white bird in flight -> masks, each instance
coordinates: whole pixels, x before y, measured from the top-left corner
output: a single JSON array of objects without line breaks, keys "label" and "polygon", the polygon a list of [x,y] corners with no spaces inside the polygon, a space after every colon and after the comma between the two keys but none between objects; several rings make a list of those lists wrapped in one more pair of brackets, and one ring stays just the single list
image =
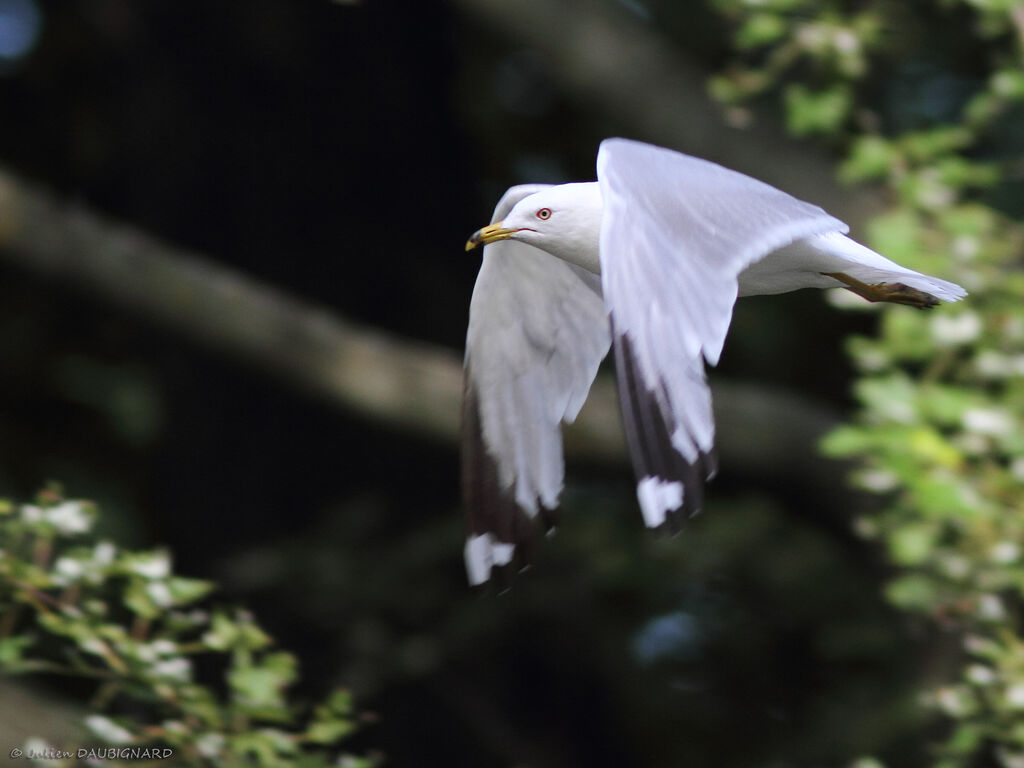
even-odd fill
[{"label": "white bird in flight", "polygon": [[637,496],[646,526],[674,530],[701,507],[704,481],[714,475],[712,406],[703,363],[717,364],[737,296],[780,293],[807,287],[845,287],[871,301],[895,302],[925,308],[966,296],[961,286],[908,269],[846,237],[847,225],[822,210],[752,178],[707,161],[643,143],[617,138],[602,141],[597,158],[597,182],[512,186],[497,203],[491,224],[472,234],[465,249],[486,245],[471,302],[465,359],[462,470],[469,531],[464,555],[470,583],[484,583],[494,568],[528,563],[539,516],[549,529],[563,484],[564,468],[560,424],[575,420],[602,360],[613,345],[622,420],[637,481]]}]

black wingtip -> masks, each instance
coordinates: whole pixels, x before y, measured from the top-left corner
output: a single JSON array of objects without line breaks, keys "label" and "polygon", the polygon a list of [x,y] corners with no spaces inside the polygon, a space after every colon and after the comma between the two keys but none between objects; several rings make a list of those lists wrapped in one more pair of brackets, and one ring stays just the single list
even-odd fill
[{"label": "black wingtip", "polygon": [[[466,516],[467,539],[464,554],[468,579],[473,586],[493,580],[500,590],[509,586],[515,575],[529,567],[534,561],[541,525],[515,502],[513,487],[501,487],[497,464],[485,447],[480,421],[479,406],[467,367],[464,385],[462,438],[462,490]],[[552,529],[556,523],[554,511],[541,507],[539,516],[546,531]]]},{"label": "black wingtip", "polygon": [[677,426],[662,404],[668,402],[668,394],[649,390],[643,382],[629,336],[613,331],[616,369],[622,420],[637,481],[637,497],[647,525],[659,532],[678,533],[689,518],[701,511],[704,500],[704,484],[717,472],[717,461],[713,451],[699,452],[695,460],[687,461],[674,446],[671,436]]}]

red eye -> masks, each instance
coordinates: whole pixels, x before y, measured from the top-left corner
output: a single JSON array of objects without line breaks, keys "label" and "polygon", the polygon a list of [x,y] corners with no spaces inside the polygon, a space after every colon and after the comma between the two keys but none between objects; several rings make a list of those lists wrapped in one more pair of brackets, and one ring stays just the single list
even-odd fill
[{"label": "red eye", "polygon": [[536,213],[536,217],[541,220],[545,220],[549,219],[552,213],[549,208],[541,208]]}]

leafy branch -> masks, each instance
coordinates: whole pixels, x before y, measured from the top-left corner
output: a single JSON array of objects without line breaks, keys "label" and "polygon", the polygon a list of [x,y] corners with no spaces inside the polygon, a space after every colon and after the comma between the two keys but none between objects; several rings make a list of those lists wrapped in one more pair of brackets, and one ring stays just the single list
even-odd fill
[{"label": "leafy branch", "polygon": [[874,106],[862,85],[879,59],[894,54],[899,40],[912,38],[911,17],[894,17],[892,3],[863,2],[850,14],[838,3],[810,3],[803,0],[720,0],[717,5],[736,24],[735,42],[743,61],[713,81],[712,92],[734,108],[755,95],[780,92],[791,132],[824,137],[846,155],[839,172],[842,181],[880,183],[889,193],[890,209],[869,223],[867,233],[870,244],[898,262],[960,281],[972,294],[961,304],[928,314],[889,308],[879,316],[879,336],[851,338],[848,349],[860,372],[854,390],[861,407],[853,422],[831,432],[822,445],[831,456],[860,458],[855,484],[886,499],[880,510],[855,521],[859,533],[881,543],[898,572],[886,587],[886,599],[900,609],[930,618],[934,627],[956,630],[964,640],[960,674],[922,695],[922,700],[950,719],[950,736],[935,748],[935,768],[958,768],[986,758],[1007,767],[1024,765],[1024,640],[1021,633],[1021,599],[1024,595],[1024,351],[1024,273],[1024,229],[999,202],[1009,183],[1021,178],[1021,157],[1006,152],[998,137],[1007,124],[1019,126],[1019,105],[1024,99],[1024,70],[1021,66],[1024,11],[1019,4],[986,0],[936,2],[927,12],[970,18],[969,32],[985,46],[987,73],[952,115],[913,129],[883,131],[895,121]]},{"label": "leafy branch", "polygon": [[[83,678],[96,684],[85,725],[94,738],[61,751],[85,760],[90,754],[119,755],[105,764],[118,765],[139,754],[174,755],[178,766],[256,766],[276,768],[337,765],[366,768],[375,760],[337,754],[337,744],[357,729],[359,720],[347,691],[337,690],[311,709],[289,698],[288,689],[299,679],[296,657],[277,647],[248,611],[209,605],[212,583],[175,574],[167,551],[128,551],[92,534],[99,512],[92,503],[63,498],[56,490],[46,490],[30,505],[0,499],[0,672],[11,675],[43,674]],[[196,664],[220,670],[222,682],[212,686],[198,681]],[[26,745],[26,752],[46,753],[46,744]]]}]

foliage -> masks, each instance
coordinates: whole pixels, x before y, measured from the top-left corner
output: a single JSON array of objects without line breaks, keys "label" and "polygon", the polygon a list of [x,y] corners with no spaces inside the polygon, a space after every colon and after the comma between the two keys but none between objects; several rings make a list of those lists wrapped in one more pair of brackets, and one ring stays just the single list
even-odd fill
[{"label": "foliage", "polygon": [[915,16],[943,16],[946,28],[955,27],[964,49],[973,47],[973,73],[943,72],[945,80],[970,84],[960,102],[908,118],[900,104],[887,106],[867,82],[873,67],[909,58],[960,61],[968,54],[914,50],[910,44],[929,20],[900,14],[892,2],[824,3],[801,0],[717,0],[718,8],[736,23],[735,44],[745,62],[712,81],[713,94],[732,105],[775,89],[782,93],[788,127],[795,133],[820,135],[845,154],[839,174],[847,182],[877,182],[889,190],[891,205],[868,226],[869,243],[896,261],[961,282],[971,293],[966,301],[928,313],[888,306],[880,313],[878,338],[851,338],[848,349],[860,373],[854,392],[861,406],[854,422],[833,432],[823,444],[830,456],[860,458],[855,483],[885,499],[880,510],[856,522],[860,534],[878,540],[899,570],[886,587],[886,599],[902,610],[929,617],[937,628],[955,628],[963,639],[962,670],[922,698],[951,720],[948,737],[935,750],[935,767],[952,768],[987,759],[1008,768],[1024,766],[1024,637],[1021,632],[1024,559],[1024,275],[1020,270],[1024,237],[1019,222],[1020,145],[1012,138],[1022,128],[1024,7],[1018,2],[950,0],[915,4]]},{"label": "foliage", "polygon": [[[135,756],[174,756],[176,766],[263,766],[276,768],[339,765],[366,768],[372,760],[336,755],[334,746],[357,728],[349,693],[338,689],[308,713],[286,693],[299,676],[295,656],[276,647],[247,611],[210,606],[205,600],[214,586],[209,582],[175,575],[167,551],[130,552],[92,534],[99,511],[88,502],[65,499],[53,490],[41,493],[33,505],[0,500],[0,671],[7,674],[47,673],[95,681],[95,692],[85,725],[93,737],[74,747],[51,748],[36,740],[24,746],[25,752],[57,754],[53,749],[85,759],[93,749],[100,756],[119,750],[105,765],[127,764]],[[196,665],[222,673],[223,685],[210,686],[197,682]]]}]

